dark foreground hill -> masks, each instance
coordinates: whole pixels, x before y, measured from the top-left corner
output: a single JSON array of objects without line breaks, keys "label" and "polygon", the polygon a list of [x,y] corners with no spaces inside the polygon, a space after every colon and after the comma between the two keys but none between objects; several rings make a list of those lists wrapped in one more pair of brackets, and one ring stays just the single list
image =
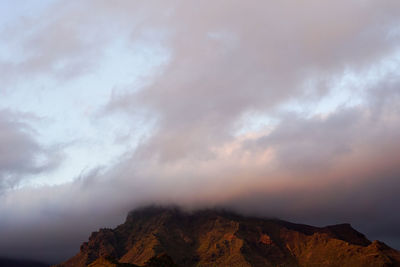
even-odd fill
[{"label": "dark foreground hill", "polygon": [[0,258],[0,267],[46,267],[49,265],[44,263],[28,260],[20,260],[4,258]]},{"label": "dark foreground hill", "polygon": [[362,234],[353,229],[349,224],[334,225],[321,228],[271,219],[249,218],[222,211],[211,210],[186,213],[174,208],[149,207],[130,212],[125,223],[114,229],[105,229],[92,233],[88,241],[82,244],[79,253],[64,263],[57,266],[62,267],[72,267],[89,266],[93,267],[108,266],[179,266],[183,267],[198,266],[342,266],[355,267],[400,266],[400,252],[389,247],[383,243],[378,241],[371,242]]}]

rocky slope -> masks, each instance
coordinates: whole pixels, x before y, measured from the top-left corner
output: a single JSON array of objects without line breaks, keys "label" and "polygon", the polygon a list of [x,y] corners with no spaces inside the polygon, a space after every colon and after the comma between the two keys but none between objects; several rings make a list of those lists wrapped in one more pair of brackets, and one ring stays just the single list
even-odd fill
[{"label": "rocky slope", "polygon": [[352,267],[361,266],[400,266],[400,252],[389,247],[378,241],[371,242],[362,234],[353,229],[349,224],[334,225],[321,228],[271,219],[249,218],[222,211],[209,210],[192,213],[186,213],[174,208],[149,207],[134,211],[129,214],[125,223],[114,229],[105,229],[92,233],[88,241],[82,244],[79,253],[57,267],[72,267],[89,266],[93,267],[108,266],[262,266],[346,266]]}]

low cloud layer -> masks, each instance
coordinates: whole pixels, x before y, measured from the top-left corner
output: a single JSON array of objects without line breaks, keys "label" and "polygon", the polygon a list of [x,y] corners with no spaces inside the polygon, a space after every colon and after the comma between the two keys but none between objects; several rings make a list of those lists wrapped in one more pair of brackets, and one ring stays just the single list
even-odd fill
[{"label": "low cloud layer", "polygon": [[[250,3],[239,1],[172,1],[167,2],[95,1],[73,4],[62,1],[52,5],[31,22],[40,21],[40,26],[28,29],[24,23],[16,23],[21,30],[13,35],[29,56],[7,68],[9,76],[0,78],[9,84],[16,77],[46,75],[61,83],[90,74],[93,67],[113,38],[126,38],[131,45],[149,47],[162,53],[165,59],[142,78],[139,89],[136,82],[114,91],[92,119],[96,121],[123,115],[131,123],[133,131],[146,120],[147,131],[132,149],[108,165],[84,172],[72,182],[62,185],[10,190],[1,196],[0,213],[0,255],[31,257],[56,262],[73,255],[90,233],[100,227],[110,227],[122,222],[127,211],[141,205],[152,203],[181,205],[188,208],[224,206],[246,213],[320,225],[349,222],[372,239],[380,239],[400,249],[399,215],[395,212],[400,184],[400,81],[398,74],[400,69],[400,3],[396,1],[338,1],[330,3],[308,0],[300,4],[289,1],[254,1]],[[32,163],[35,155],[44,151],[13,117],[3,112],[0,116],[0,151],[14,151],[0,158],[0,178],[8,182],[2,187],[20,183],[20,178],[2,178],[9,170],[21,177],[39,171],[41,167]],[[10,64],[2,62],[1,69]]]}]

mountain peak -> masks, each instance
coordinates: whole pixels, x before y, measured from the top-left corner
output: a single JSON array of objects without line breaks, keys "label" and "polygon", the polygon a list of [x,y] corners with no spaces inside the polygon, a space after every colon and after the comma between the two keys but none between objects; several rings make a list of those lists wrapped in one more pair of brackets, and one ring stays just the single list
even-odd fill
[{"label": "mountain peak", "polygon": [[[59,266],[63,267],[100,266],[101,261],[108,261],[116,266],[120,264],[132,264],[128,266],[311,266],[400,266],[400,253],[378,241],[371,242],[362,234],[357,231],[349,224],[342,224],[320,227],[292,223],[280,220],[246,217],[224,210],[202,210],[191,212],[186,212],[176,207],[161,207],[153,206],[138,209],[129,213],[126,222],[114,229],[101,229],[97,232],[92,233],[88,241],[83,244],[79,253],[69,260]],[[164,265],[153,265],[161,261]]]}]

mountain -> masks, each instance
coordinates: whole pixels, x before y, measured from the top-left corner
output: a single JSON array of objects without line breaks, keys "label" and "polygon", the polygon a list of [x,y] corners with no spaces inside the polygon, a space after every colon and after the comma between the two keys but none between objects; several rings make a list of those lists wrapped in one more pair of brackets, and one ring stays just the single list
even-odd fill
[{"label": "mountain", "polygon": [[35,261],[27,260],[20,260],[4,258],[0,258],[0,266],[3,267],[48,267],[48,264],[43,263]]},{"label": "mountain", "polygon": [[215,210],[206,210],[190,213],[184,212],[176,208],[148,207],[133,211],[127,217],[126,222],[114,229],[102,229],[91,234],[89,241],[82,244],[79,253],[57,267],[73,267],[88,266],[92,267],[109,266],[179,266],[184,267],[199,266],[330,266],[368,267],[387,266],[400,266],[400,252],[391,248],[379,241],[370,241],[362,234],[352,228],[350,224],[343,224],[324,227],[316,227],[288,222],[275,219],[267,219],[251,217],[244,217],[230,212]]}]

